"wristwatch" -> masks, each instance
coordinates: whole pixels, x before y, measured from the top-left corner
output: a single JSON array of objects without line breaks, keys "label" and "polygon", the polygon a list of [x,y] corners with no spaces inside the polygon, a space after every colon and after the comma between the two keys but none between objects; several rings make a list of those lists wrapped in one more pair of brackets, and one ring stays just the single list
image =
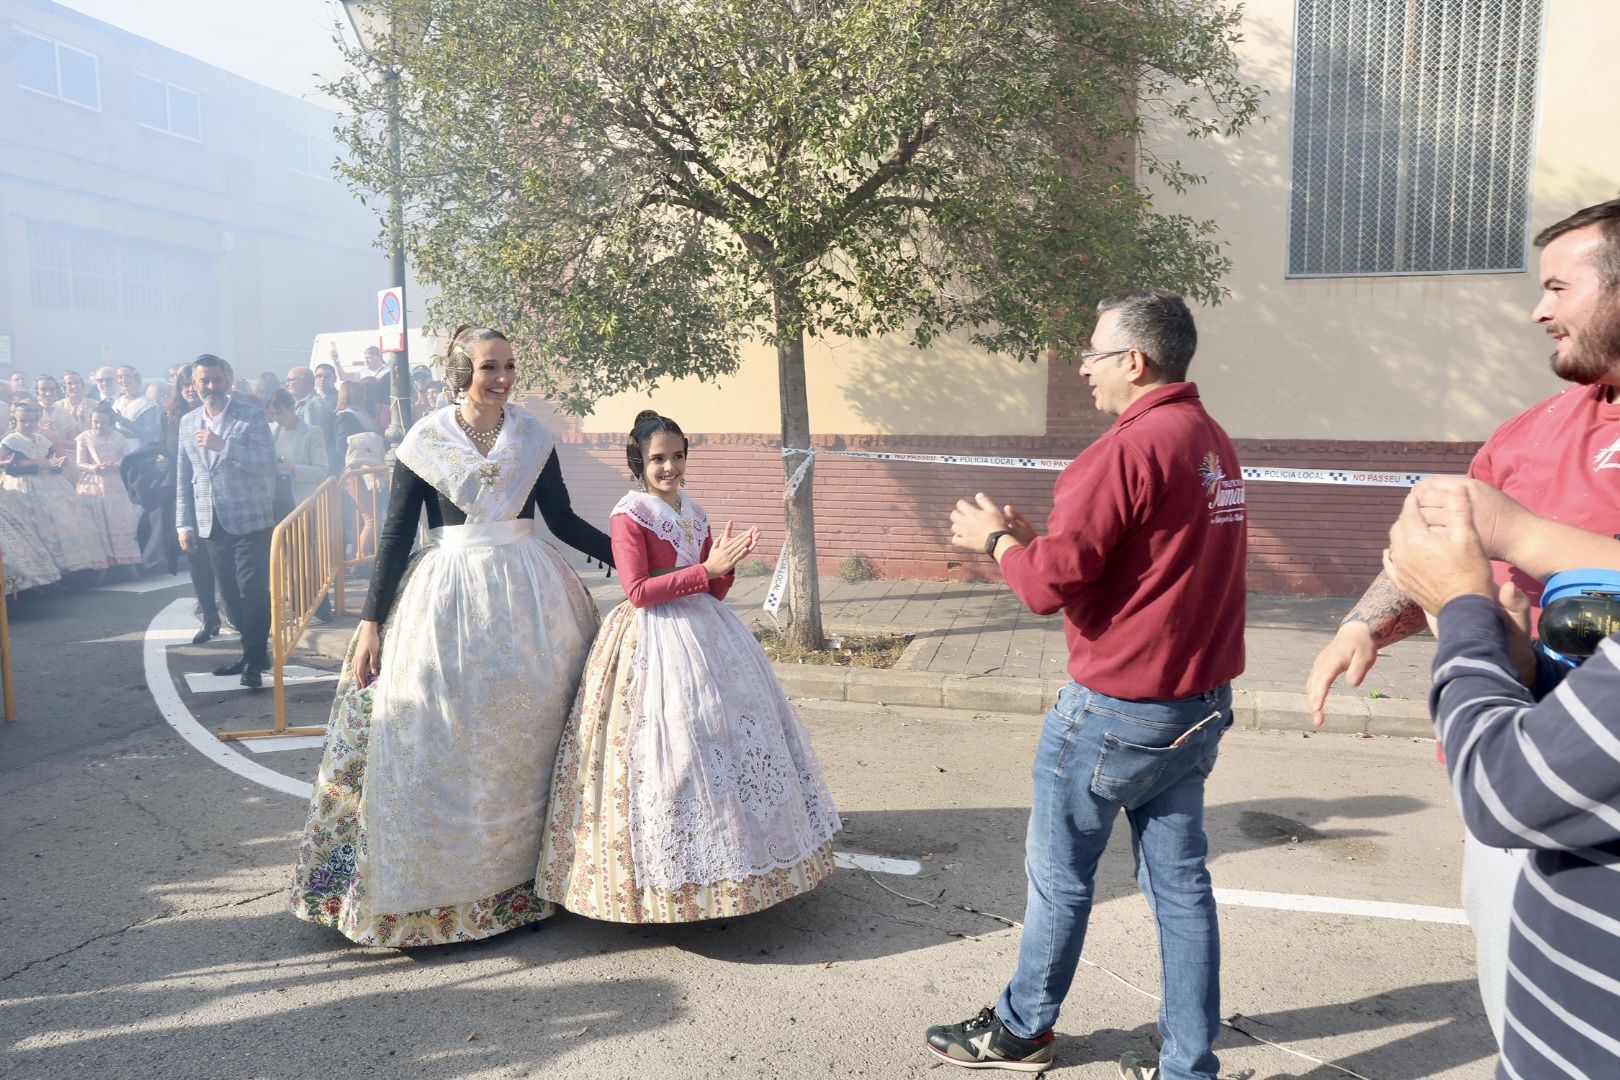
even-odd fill
[{"label": "wristwatch", "polygon": [[988,536],[985,545],[984,551],[986,555],[993,558],[997,543],[1004,536],[1009,535],[1008,530],[997,530],[991,532]]}]

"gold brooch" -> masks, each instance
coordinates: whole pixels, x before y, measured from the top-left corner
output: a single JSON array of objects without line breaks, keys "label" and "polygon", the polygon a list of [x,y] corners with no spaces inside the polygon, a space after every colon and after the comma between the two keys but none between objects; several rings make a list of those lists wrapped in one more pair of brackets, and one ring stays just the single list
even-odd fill
[{"label": "gold brooch", "polygon": [[488,486],[492,486],[500,475],[500,466],[492,462],[486,461],[479,466],[478,473],[481,484]]}]

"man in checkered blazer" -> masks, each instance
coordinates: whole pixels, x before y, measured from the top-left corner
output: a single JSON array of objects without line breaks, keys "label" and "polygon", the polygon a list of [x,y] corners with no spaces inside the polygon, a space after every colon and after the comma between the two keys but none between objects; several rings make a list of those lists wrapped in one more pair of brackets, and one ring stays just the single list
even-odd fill
[{"label": "man in checkered blazer", "polygon": [[191,552],[200,542],[206,549],[229,614],[241,637],[242,657],[213,671],[217,675],[239,675],[243,687],[262,687],[262,672],[270,666],[268,640],[270,620],[269,559],[274,519],[272,501],[276,472],[276,451],[266,415],[260,408],[232,398],[233,374],[228,362],[206,353],[193,362],[193,384],[204,405],[183,415],[179,423],[176,522],[181,548]]}]

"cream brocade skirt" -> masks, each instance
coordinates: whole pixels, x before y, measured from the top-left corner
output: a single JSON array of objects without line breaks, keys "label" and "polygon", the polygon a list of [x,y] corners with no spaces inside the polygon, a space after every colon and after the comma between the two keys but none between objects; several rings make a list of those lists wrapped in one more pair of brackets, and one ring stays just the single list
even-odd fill
[{"label": "cream brocade skirt", "polygon": [[110,565],[139,565],[143,556],[136,538],[141,511],[128,497],[122,482],[115,476],[110,479],[105,474],[85,473],[78,481],[76,490],[92,521],[107,552]]},{"label": "cream brocade skirt", "polygon": [[408,572],[387,627],[378,679],[372,688],[356,688],[350,660],[343,668],[292,886],[292,908],[297,917],[334,927],[357,943],[381,946],[420,946],[484,938],[548,916],[552,909],[532,889],[555,753],[597,624],[596,607],[574,571],[554,548],[536,537],[532,521],[520,520],[439,528]]},{"label": "cream brocade skirt", "polygon": [[755,639],[725,605],[706,593],[639,609],[625,601],[605,617],[558,752],[536,890],[542,897],[592,919],[628,923],[679,923],[753,913],[814,888],[834,869],[831,838],[841,825],[809,738]]},{"label": "cream brocade skirt", "polygon": [[105,569],[108,565],[109,554],[100,530],[72,484],[59,473],[42,472],[35,474],[0,476],[0,485],[17,496],[34,524],[35,531],[60,573]]},{"label": "cream brocade skirt", "polygon": [[3,559],[6,590],[11,592],[40,587],[60,581],[61,575],[37,527],[26,515],[30,504],[19,495],[0,486],[0,555]]}]

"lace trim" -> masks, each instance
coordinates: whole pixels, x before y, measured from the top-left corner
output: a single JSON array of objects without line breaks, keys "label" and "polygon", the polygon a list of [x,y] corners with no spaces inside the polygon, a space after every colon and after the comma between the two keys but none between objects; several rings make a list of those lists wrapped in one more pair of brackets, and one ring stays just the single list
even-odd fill
[{"label": "lace trim", "polygon": [[679,513],[661,498],[644,492],[630,491],[612,509],[610,516],[622,514],[630,517],[656,536],[670,544],[676,550],[676,570],[702,562],[702,547],[710,534],[709,518],[699,503],[690,496],[682,495]]},{"label": "lace trim", "polygon": [[484,523],[516,518],[556,444],[553,434],[527,410],[511,405],[505,406],[505,422],[500,435],[487,458],[480,455],[456,423],[453,404],[430,413],[410,429],[396,453],[398,459],[465,514],[469,523]]}]

